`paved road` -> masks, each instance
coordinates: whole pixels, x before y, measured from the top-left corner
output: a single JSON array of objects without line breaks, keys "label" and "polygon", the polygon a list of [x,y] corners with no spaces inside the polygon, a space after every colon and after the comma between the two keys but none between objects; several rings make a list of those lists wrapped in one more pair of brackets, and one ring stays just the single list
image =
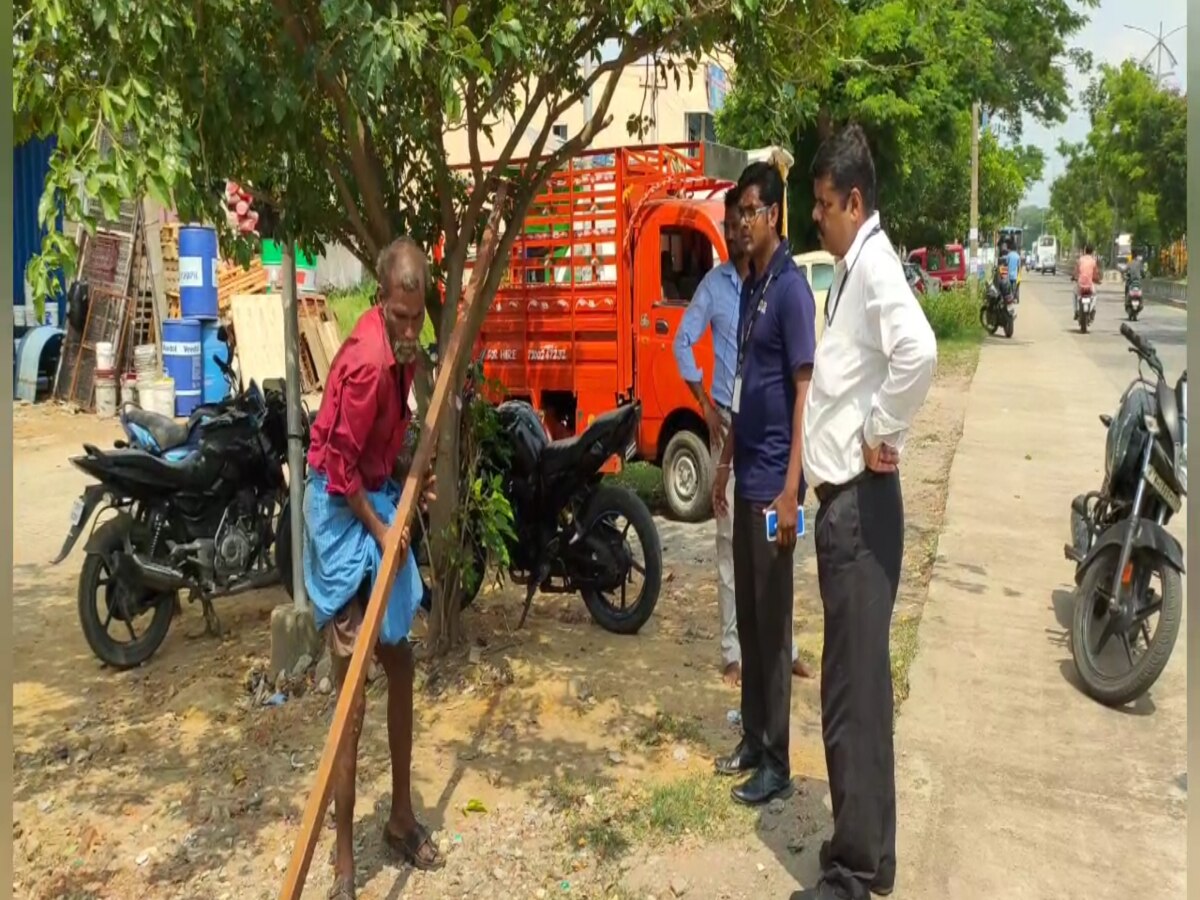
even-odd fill
[{"label": "paved road", "polygon": [[[1135,369],[1119,334],[1121,294],[1102,296],[1096,331],[1083,336],[1071,328],[1069,279],[1033,278],[1025,284],[1014,339],[989,338],[984,346],[951,476],[945,523],[911,677],[912,690],[896,725],[899,826],[897,900],[1018,900],[1040,898],[1092,900],[1154,900],[1184,896],[1186,881],[1186,636],[1182,631],[1169,666],[1147,697],[1126,711],[1108,710],[1085,697],[1077,688],[1065,632],[1073,602],[1072,566],[1062,558],[1071,496],[1101,484],[1104,440],[1097,413],[1111,412]],[[1184,355],[1183,313],[1152,305],[1139,325],[1160,346],[1167,371],[1176,373]],[[1186,543],[1186,520],[1180,516],[1171,529]]]},{"label": "paved road", "polygon": [[[1032,289],[1038,299],[1055,317],[1068,343],[1086,354],[1101,370],[1118,392],[1126,387],[1135,372],[1135,359],[1127,351],[1128,343],[1119,332],[1120,323],[1126,322],[1123,306],[1123,294],[1120,288],[1109,286],[1102,287],[1094,330],[1083,336],[1072,320],[1072,282],[1066,277],[1030,275],[1023,280],[1022,290]],[[1154,343],[1172,384],[1186,365],[1187,310],[1165,304],[1147,303],[1137,322],[1130,325],[1142,335]],[[1020,338],[1022,323],[1019,318],[1015,338]],[[1117,392],[1113,397],[1113,406],[1119,396]]]}]

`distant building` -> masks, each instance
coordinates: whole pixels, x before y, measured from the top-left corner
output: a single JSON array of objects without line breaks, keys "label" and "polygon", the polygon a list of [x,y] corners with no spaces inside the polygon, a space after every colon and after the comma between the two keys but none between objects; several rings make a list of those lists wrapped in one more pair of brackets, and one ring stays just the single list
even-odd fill
[{"label": "distant building", "polygon": [[[612,122],[591,141],[591,147],[599,149],[645,143],[672,143],[716,140],[714,118],[729,90],[728,66],[715,58],[701,63],[695,71],[689,85],[685,66],[680,64],[681,81],[677,89],[671,72],[664,79],[649,59],[631,64],[621,74],[607,113]],[[550,152],[583,129],[588,102],[581,99],[553,123],[553,132],[545,151]],[[480,134],[480,150],[485,162],[497,157],[512,134],[515,122],[507,116],[493,124],[493,142]],[[446,134],[445,143],[450,163],[457,166],[469,161],[468,137],[463,126]],[[519,143],[515,158],[527,157],[544,123],[544,113],[540,112]],[[649,116],[653,121],[643,138],[630,134],[626,125],[631,116]],[[607,75],[601,77],[592,89],[593,100],[598,99],[606,84]]]}]

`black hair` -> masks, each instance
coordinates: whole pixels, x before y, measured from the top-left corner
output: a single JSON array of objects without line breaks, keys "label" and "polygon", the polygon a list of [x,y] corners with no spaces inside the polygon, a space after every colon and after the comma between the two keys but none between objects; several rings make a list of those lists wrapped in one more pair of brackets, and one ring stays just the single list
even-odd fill
[{"label": "black hair", "polygon": [[779,170],[768,162],[760,161],[749,164],[743,171],[735,189],[739,198],[751,187],[757,187],[759,198],[762,204],[768,207],[774,205],[780,208],[776,224],[777,234],[782,237],[784,184]]},{"label": "black hair", "polygon": [[865,212],[870,215],[876,209],[876,174],[872,156],[865,134],[859,125],[852,124],[843,128],[824,141],[818,149],[811,166],[811,175],[814,181],[828,178],[845,203],[853,189],[857,188],[862,198]]},{"label": "black hair", "polygon": [[1094,251],[1093,245],[1089,244],[1085,244],[1084,249],[1084,253],[1087,255],[1093,255]]},{"label": "black hair", "polygon": [[725,207],[727,210],[736,206],[740,198],[740,192],[739,187],[736,185],[728,190],[725,195]]}]

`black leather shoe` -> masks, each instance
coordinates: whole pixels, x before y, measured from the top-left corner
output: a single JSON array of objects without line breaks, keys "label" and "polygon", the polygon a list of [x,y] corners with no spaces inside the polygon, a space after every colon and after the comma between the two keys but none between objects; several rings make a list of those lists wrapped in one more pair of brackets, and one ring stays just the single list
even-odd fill
[{"label": "black leather shoe", "polygon": [[736,775],[758,768],[762,756],[761,752],[754,752],[748,746],[744,739],[730,755],[716,759],[714,765],[716,772],[723,775]]},{"label": "black leather shoe", "polygon": [[[895,872],[878,872],[875,879],[869,886],[870,892],[878,896],[889,896],[894,890]],[[823,871],[829,868],[829,857],[831,842],[827,840],[822,842],[819,849],[819,865]]]},{"label": "black leather shoe", "polygon": [[768,766],[760,766],[746,782],[732,789],[734,799],[744,804],[754,806],[764,804],[778,797],[783,798],[790,796],[794,788],[790,778]]}]

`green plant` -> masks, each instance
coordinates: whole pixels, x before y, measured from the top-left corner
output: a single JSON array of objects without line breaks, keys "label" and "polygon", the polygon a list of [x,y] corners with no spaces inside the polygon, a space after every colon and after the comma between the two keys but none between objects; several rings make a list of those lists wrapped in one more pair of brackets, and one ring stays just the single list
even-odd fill
[{"label": "green plant", "polygon": [[980,332],[979,312],[981,301],[978,289],[972,286],[959,286],[932,294],[923,294],[919,296],[919,302],[938,341],[959,339]]}]

